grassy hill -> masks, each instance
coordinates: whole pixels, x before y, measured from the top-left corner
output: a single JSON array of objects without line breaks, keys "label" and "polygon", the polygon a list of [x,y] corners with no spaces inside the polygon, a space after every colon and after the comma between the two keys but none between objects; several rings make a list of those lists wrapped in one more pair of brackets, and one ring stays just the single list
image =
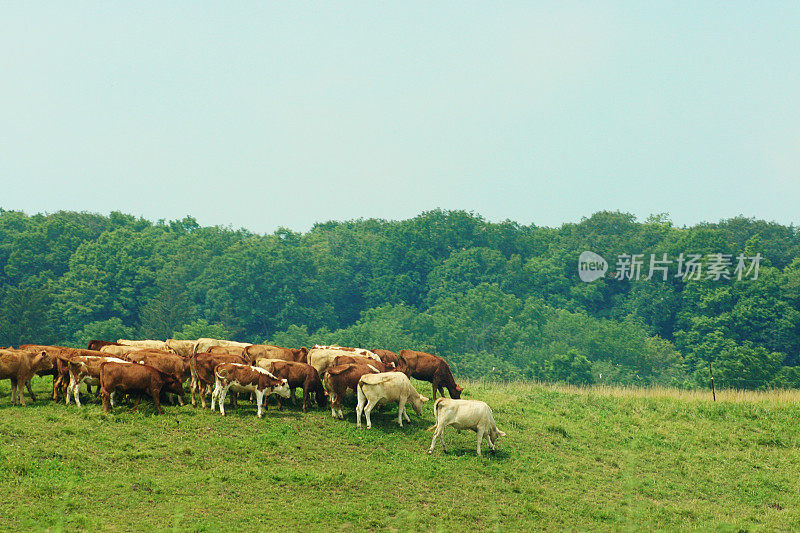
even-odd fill
[{"label": "grassy hill", "polygon": [[[666,390],[576,389],[524,384],[467,383],[467,397],[488,401],[500,428],[508,433],[496,455],[475,456],[475,433],[445,432],[452,453],[425,454],[431,438],[432,408],[428,403],[421,420],[410,411],[413,424],[400,430],[393,421],[395,407],[374,416],[372,431],[355,429],[353,407],[346,409],[347,421],[332,420],[328,409],[305,414],[291,407],[279,413],[273,405],[263,420],[254,417],[254,407],[247,402],[225,417],[190,407],[166,407],[166,416],[153,416],[152,406],[143,401],[138,414],[120,406],[113,415],[103,416],[99,402],[88,400],[81,408],[41,400],[29,408],[11,407],[8,380],[0,384],[0,520],[4,530],[287,530],[512,530],[531,529],[617,530],[621,529],[788,530],[800,525],[799,393],[719,393],[716,404],[707,395]],[[50,378],[35,381],[35,390],[46,396]],[[424,394],[431,393],[428,384],[416,383]]]}]

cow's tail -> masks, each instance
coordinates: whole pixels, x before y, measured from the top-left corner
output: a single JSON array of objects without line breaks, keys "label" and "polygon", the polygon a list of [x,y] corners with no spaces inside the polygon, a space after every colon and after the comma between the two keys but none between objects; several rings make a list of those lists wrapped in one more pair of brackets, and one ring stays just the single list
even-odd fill
[{"label": "cow's tail", "polygon": [[441,397],[437,398],[433,406],[434,418],[435,424],[426,429],[428,431],[433,431],[438,424],[439,414],[439,409],[440,405],[445,398]]}]

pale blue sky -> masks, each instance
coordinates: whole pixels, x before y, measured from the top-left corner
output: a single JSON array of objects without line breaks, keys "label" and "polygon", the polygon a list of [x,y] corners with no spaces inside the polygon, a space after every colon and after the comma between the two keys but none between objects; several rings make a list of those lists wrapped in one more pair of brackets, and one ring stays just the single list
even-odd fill
[{"label": "pale blue sky", "polygon": [[643,216],[668,211],[679,226],[741,214],[800,225],[800,4],[787,2],[477,3],[381,3],[21,2],[0,4],[0,207],[33,213],[63,209],[127,212],[153,219],[176,219],[192,213],[203,225],[224,224],[269,233],[280,225],[304,231],[317,221],[363,217],[406,218],[436,207],[474,210],[495,221],[510,218],[525,224],[558,225],[604,209],[617,209]]}]

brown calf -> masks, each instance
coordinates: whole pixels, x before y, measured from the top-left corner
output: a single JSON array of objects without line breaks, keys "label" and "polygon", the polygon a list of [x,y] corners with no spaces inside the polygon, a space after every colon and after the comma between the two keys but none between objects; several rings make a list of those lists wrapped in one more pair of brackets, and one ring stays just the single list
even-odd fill
[{"label": "brown calf", "polygon": [[52,368],[52,363],[46,351],[14,350],[4,349],[0,351],[0,380],[7,379],[11,380],[12,394],[12,404],[16,404],[18,397],[22,407],[26,405],[23,391],[25,386],[37,372]]},{"label": "brown calf", "polygon": [[[215,383],[214,369],[218,364],[225,363],[238,363],[245,364],[246,362],[243,358],[235,355],[215,354],[207,353],[194,354],[190,359],[191,376],[192,380],[191,385],[191,397],[192,405],[196,407],[196,391],[200,394],[202,408],[206,409],[206,398],[210,386]],[[235,404],[235,395],[232,402]]]},{"label": "brown calf", "polygon": [[330,395],[332,417],[343,419],[341,404],[347,390],[351,389],[355,390],[361,377],[366,374],[373,373],[379,373],[374,365],[363,365],[351,363],[329,367],[326,372],[324,380],[325,387]]},{"label": "brown calf", "polygon": [[[303,412],[306,412],[309,402],[309,396],[311,393],[315,394],[318,405],[323,408],[325,401],[325,391],[316,369],[308,364],[299,362],[263,359],[259,359],[256,363],[256,365],[267,370],[280,379],[287,379],[291,392],[290,398],[293,404],[295,400],[295,390],[300,386],[303,390]],[[280,400],[278,398],[279,409],[282,408]]]},{"label": "brown calf", "polygon": [[[173,375],[182,383],[186,382],[191,376],[191,371],[189,358],[182,357],[173,353],[154,350],[145,350],[128,354],[127,359],[133,362],[152,366],[162,371]],[[178,400],[179,405],[184,406],[183,397],[179,395]],[[174,399],[172,401],[174,405]]]},{"label": "brown calf", "polygon": [[258,407],[257,416],[261,419],[263,412],[263,404],[265,399],[269,394],[274,393],[286,398],[290,395],[289,385],[286,379],[279,379],[268,371],[261,368],[239,363],[223,363],[216,366],[214,371],[215,377],[215,386],[212,396],[211,410],[214,410],[215,401],[219,401],[220,414],[225,415],[224,403],[228,390],[236,392],[248,392],[255,393]]},{"label": "brown calf", "polygon": [[393,363],[395,368],[399,365],[399,356],[395,352],[388,350],[380,349],[376,349],[371,351],[377,355],[378,355],[383,363],[389,365]]},{"label": "brown calf", "polygon": [[374,367],[379,372],[385,372],[394,371],[395,369],[393,365],[388,365],[376,360],[361,356],[338,356],[334,358],[331,366],[335,366],[347,364],[370,365]]},{"label": "brown calf", "polygon": [[135,410],[141,400],[141,395],[148,394],[153,399],[158,415],[163,413],[160,403],[160,395],[162,391],[182,396],[184,392],[183,386],[176,377],[148,365],[125,362],[103,362],[100,366],[100,383],[104,413],[110,412],[112,407],[111,399],[113,394],[118,391],[126,393],[139,395],[133,408]]},{"label": "brown calf", "polygon": [[435,401],[437,390],[444,396],[443,388],[447,388],[452,399],[460,399],[463,388],[457,385],[447,363],[443,358],[427,353],[404,349],[399,353],[399,362],[397,370],[403,372],[408,376],[421,380],[431,382],[433,387],[433,401]]}]

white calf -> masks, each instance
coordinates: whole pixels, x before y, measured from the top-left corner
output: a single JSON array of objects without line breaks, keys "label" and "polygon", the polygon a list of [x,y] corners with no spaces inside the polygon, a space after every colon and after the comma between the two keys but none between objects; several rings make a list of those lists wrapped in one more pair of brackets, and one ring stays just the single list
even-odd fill
[{"label": "white calf", "polygon": [[437,438],[441,437],[443,451],[447,452],[443,436],[444,427],[451,426],[459,430],[469,429],[477,432],[477,455],[481,456],[481,443],[484,435],[486,435],[491,451],[495,452],[495,444],[498,438],[506,436],[504,432],[497,429],[492,412],[488,405],[482,401],[440,398],[434,403],[434,416],[437,424],[427,429],[435,430],[428,454],[432,453]]},{"label": "white calf", "polygon": [[361,419],[362,411],[366,416],[366,428],[371,429],[371,423],[370,412],[377,406],[392,402],[398,402],[398,417],[397,421],[400,427],[403,427],[403,418],[410,423],[405,404],[410,401],[416,413],[421,416],[423,403],[429,399],[420,395],[412,385],[408,377],[403,372],[385,372],[376,374],[366,374],[360,378],[357,388],[358,403],[356,408],[357,418],[357,427],[361,429]]}]

